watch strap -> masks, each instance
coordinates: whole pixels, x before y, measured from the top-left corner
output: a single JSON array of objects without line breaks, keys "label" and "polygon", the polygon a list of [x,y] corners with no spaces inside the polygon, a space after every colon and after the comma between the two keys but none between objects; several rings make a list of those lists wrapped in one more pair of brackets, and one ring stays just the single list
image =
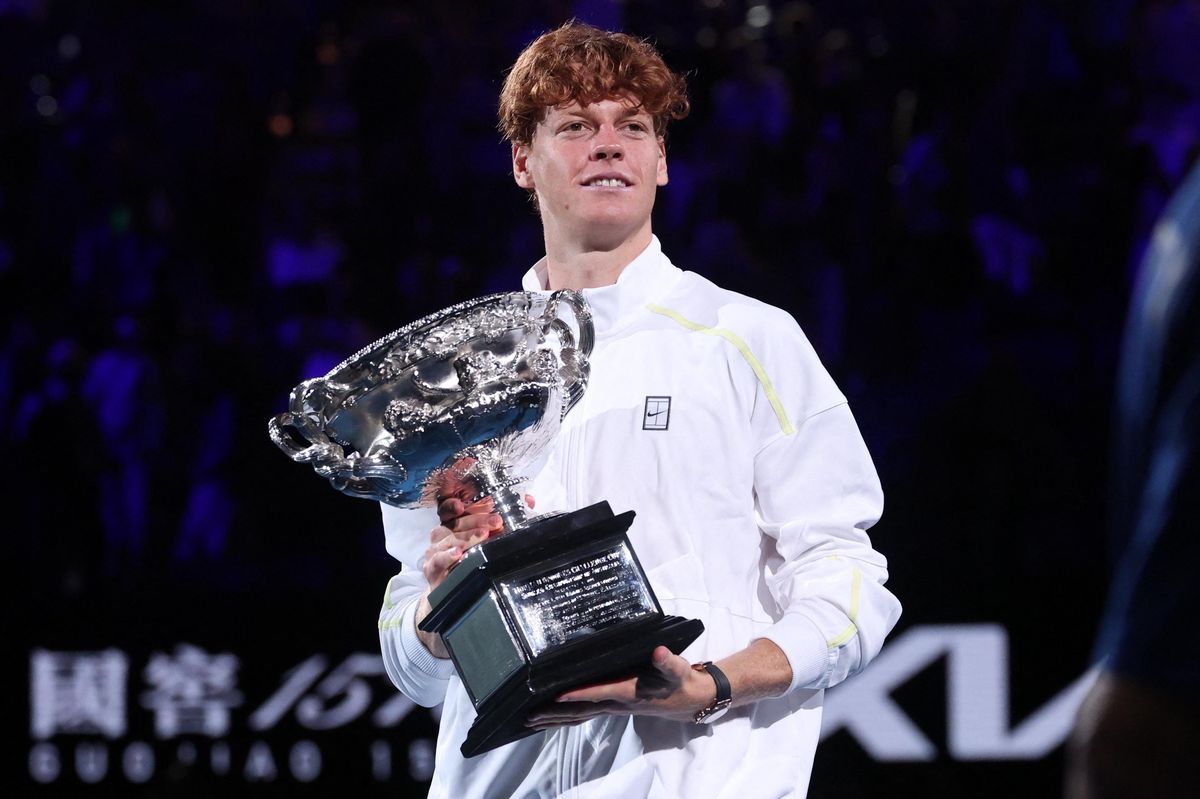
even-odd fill
[{"label": "watch strap", "polygon": [[696,713],[693,719],[696,724],[710,723],[715,720],[727,710],[732,703],[732,695],[731,684],[723,671],[710,661],[691,665],[693,670],[706,672],[713,678],[716,688],[716,693],[714,701]]}]

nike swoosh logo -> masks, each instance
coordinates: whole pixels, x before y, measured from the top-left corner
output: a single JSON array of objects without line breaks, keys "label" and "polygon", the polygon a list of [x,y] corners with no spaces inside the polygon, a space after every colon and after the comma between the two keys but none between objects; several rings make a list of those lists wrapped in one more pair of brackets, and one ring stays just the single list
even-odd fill
[{"label": "nike swoosh logo", "polygon": [[652,413],[647,413],[647,417],[652,418],[662,414],[666,412],[665,410],[661,411],[660,411]]}]

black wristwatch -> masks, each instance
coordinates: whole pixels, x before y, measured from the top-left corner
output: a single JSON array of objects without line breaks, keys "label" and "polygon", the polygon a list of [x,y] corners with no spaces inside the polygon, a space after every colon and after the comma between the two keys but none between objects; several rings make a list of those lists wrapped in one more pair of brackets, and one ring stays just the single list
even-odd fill
[{"label": "black wristwatch", "polygon": [[692,665],[692,669],[699,671],[706,671],[713,679],[716,685],[716,695],[714,701],[696,713],[692,720],[698,724],[709,724],[722,717],[728,710],[732,703],[732,697],[731,686],[725,674],[710,661]]}]

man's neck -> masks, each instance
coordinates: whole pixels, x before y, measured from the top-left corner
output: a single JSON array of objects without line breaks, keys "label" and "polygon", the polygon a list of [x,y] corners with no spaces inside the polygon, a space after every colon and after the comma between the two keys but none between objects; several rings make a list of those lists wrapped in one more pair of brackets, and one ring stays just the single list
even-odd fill
[{"label": "man's neck", "polygon": [[651,227],[647,225],[634,235],[623,239],[614,246],[598,243],[557,240],[547,233],[546,241],[548,290],[593,288],[614,284],[626,266],[636,258],[651,242]]}]

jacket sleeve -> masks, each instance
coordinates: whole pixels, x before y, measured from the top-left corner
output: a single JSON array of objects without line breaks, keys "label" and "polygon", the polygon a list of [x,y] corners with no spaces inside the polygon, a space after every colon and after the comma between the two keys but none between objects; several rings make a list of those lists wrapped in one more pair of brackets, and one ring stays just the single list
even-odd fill
[{"label": "jacket sleeve", "polygon": [[780,311],[769,336],[758,336],[755,344],[763,359],[752,412],[752,434],[760,443],[754,461],[755,512],[760,529],[775,546],[766,559],[766,582],[780,617],[764,636],[782,648],[793,668],[791,689],[830,687],[867,666],[900,616],[900,603],[884,586],[888,576],[886,559],[874,549],[866,531],[881,517],[883,503],[882,488],[862,436],[845,400],[794,320]]},{"label": "jacket sleeve", "polygon": [[761,530],[774,539],[776,554],[768,563],[767,584],[783,616],[764,634],[785,652],[794,672],[790,689],[831,687],[862,668],[876,655],[900,614],[900,602],[883,586],[888,577],[886,559],[873,549],[866,531],[882,512],[882,492],[874,469],[848,407],[842,403],[801,421],[793,435],[779,437],[758,453],[756,460],[756,510]]},{"label": "jacket sleeve", "polygon": [[436,517],[424,510],[406,511],[384,506],[383,515],[388,551],[402,560],[402,570],[388,581],[378,623],[382,657],[388,676],[400,691],[420,705],[431,707],[443,701],[449,681],[455,674],[452,660],[434,657],[417,636],[415,620],[417,606],[428,585],[423,575],[419,556],[413,555],[423,540],[427,542],[429,530],[436,524]]}]

